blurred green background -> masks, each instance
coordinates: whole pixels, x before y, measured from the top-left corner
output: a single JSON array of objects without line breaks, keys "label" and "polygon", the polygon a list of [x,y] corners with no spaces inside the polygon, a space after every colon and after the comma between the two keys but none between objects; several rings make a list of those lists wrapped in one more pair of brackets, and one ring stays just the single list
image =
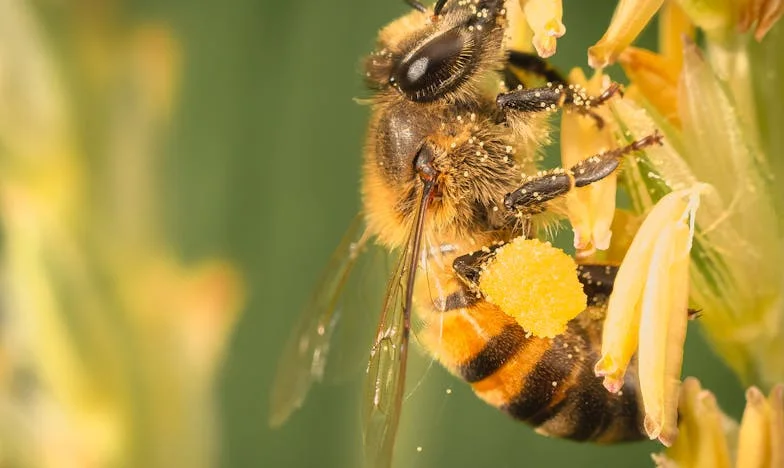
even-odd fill
[{"label": "blurred green background", "polygon": [[[377,29],[408,10],[401,0],[270,1],[246,0],[189,2],[181,0],[141,0],[120,6],[123,21],[130,23],[156,22],[168,25],[182,52],[179,88],[160,166],[160,205],[167,241],[186,262],[217,256],[230,260],[244,277],[248,298],[216,377],[217,426],[220,436],[219,465],[229,467],[359,467],[361,444],[359,425],[360,372],[341,385],[316,385],[303,408],[278,430],[269,429],[269,390],[276,363],[285,340],[319,274],[359,206],[358,183],[368,109],[352,99],[366,96],[359,71],[361,57],[372,50]],[[651,466],[648,454],[661,448],[653,443],[598,447],[542,438],[474,397],[469,388],[434,365],[405,404],[397,448],[396,467],[540,466]],[[560,40],[554,63],[563,70],[586,63],[586,48],[600,38],[611,16],[615,1],[564,1],[566,36]],[[686,355],[685,375],[698,375],[704,387],[715,391],[722,407],[737,418],[744,398],[734,376],[712,357],[692,324]],[[52,37],[57,37],[58,17],[68,6],[47,4],[43,14]],[[415,384],[429,362],[415,352],[410,384]],[[652,45],[656,31],[649,31],[642,40]],[[87,8],[97,8],[102,2],[83,2]]]}]

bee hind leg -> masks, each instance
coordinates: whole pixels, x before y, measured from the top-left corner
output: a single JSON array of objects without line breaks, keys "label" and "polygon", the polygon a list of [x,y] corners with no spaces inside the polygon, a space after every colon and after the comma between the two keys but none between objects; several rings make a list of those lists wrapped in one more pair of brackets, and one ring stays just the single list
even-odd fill
[{"label": "bee hind leg", "polygon": [[507,210],[530,214],[538,213],[544,210],[545,203],[569,192],[572,188],[585,186],[602,179],[613,173],[620,164],[621,157],[627,154],[655,144],[661,144],[662,134],[655,132],[628,145],[590,157],[567,169],[555,169],[528,179],[521,187],[505,196],[504,205]]},{"label": "bee hind leg", "polygon": [[482,270],[482,266],[494,258],[496,249],[502,245],[499,243],[471,253],[459,256],[454,259],[452,266],[456,275],[464,284],[470,290],[474,292],[478,291],[479,276]]}]

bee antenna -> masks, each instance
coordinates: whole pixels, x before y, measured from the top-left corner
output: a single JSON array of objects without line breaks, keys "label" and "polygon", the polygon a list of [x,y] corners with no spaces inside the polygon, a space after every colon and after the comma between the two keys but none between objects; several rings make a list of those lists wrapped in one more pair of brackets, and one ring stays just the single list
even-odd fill
[{"label": "bee antenna", "polygon": [[434,8],[434,14],[435,16],[439,16],[441,12],[447,1],[448,0],[438,0],[435,5]]},{"label": "bee antenna", "polygon": [[406,3],[413,8],[423,13],[427,11],[427,9],[423,4],[416,0],[405,0]]}]

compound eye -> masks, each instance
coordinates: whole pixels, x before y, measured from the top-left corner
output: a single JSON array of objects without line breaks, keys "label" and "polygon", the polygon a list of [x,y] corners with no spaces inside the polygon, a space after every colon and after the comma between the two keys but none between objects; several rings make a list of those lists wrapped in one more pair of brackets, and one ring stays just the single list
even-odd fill
[{"label": "compound eye", "polygon": [[471,36],[465,37],[459,28],[454,28],[430,40],[421,46],[401,61],[390,79],[390,83],[414,101],[431,101],[456,88],[466,79],[472,59],[473,51]]}]

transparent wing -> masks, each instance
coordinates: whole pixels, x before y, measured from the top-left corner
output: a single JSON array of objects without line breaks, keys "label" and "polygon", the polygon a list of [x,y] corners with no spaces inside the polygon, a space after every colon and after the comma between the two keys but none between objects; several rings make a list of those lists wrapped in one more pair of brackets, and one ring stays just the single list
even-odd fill
[{"label": "transparent wing", "polygon": [[412,253],[408,248],[401,257],[390,280],[378,328],[376,340],[372,348],[367,370],[364,394],[363,417],[364,441],[367,466],[382,468],[390,465],[404,392],[406,367],[410,329],[406,323],[405,314],[407,290],[406,280]]},{"label": "transparent wing", "polygon": [[392,253],[384,247],[368,241],[348,278],[336,307],[336,313],[340,314],[340,319],[332,335],[329,356],[323,380],[330,383],[343,383],[356,380],[366,369],[368,358],[368,351],[374,342],[376,327],[390,277],[396,264],[397,255]]},{"label": "transparent wing", "polygon": [[[384,282],[388,275],[388,252],[370,242],[364,231],[362,216],[358,215],[351,224],[323,273],[318,286],[304,308],[300,318],[285,345],[273,382],[270,401],[270,425],[276,427],[284,423],[294,411],[302,405],[312,384],[323,380],[329,356],[330,362],[328,372],[339,376],[352,368],[358,371],[367,357],[367,350],[372,341],[372,328],[373,312],[378,310]],[[335,340],[335,334],[340,335],[341,340]]]},{"label": "transparent wing", "polygon": [[412,297],[416,271],[420,262],[422,237],[426,207],[431,197],[432,183],[428,183],[423,191],[412,231],[389,282],[375,340],[368,363],[364,394],[363,415],[364,442],[366,466],[380,468],[388,468],[391,464],[395,439],[400,416],[406,381],[406,368],[411,328]]}]

